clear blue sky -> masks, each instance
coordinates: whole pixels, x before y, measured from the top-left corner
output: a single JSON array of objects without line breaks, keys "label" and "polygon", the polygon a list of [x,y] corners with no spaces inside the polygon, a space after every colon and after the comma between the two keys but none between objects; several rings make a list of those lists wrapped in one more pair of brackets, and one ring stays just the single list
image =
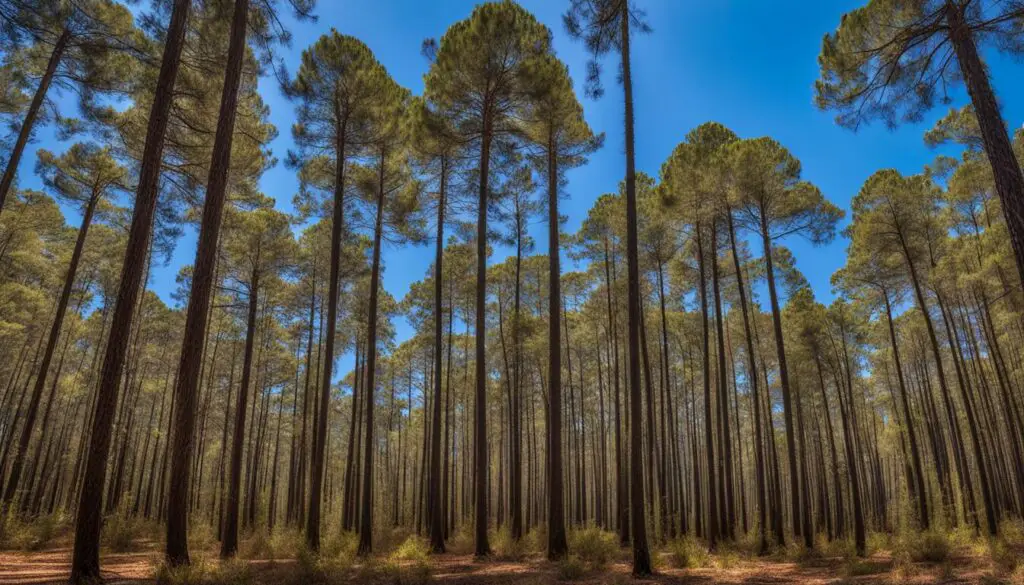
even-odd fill
[{"label": "clear blue sky", "polygon": [[[811,100],[822,34],[834,30],[844,12],[863,4],[865,0],[789,0],[785,2],[760,2],[753,0],[719,0],[704,2],[677,0],[638,0],[654,30],[650,35],[635,37],[633,49],[637,168],[656,176],[663,160],[690,129],[708,120],[720,121],[742,137],[772,136],[792,151],[803,163],[805,178],[817,184],[829,199],[848,211],[850,200],[873,171],[891,166],[905,173],[916,173],[937,154],[923,144],[922,135],[947,109],[944,105],[929,114],[924,122],[890,131],[879,123],[854,133],[836,126],[830,113],[817,111]],[[293,24],[294,44],[282,53],[291,72],[295,70],[302,50],[330,28],[363,39],[397,81],[419,94],[428,64],[419,52],[422,39],[439,38],[450,24],[469,15],[475,0],[375,0],[371,1],[319,0],[317,23]],[[607,134],[605,146],[587,165],[571,172],[563,212],[569,219],[566,231],[575,231],[598,195],[615,190],[624,170],[621,91],[615,83],[616,61],[606,62],[606,95],[598,102],[581,97],[590,125]],[[587,57],[582,46],[567,37],[560,22],[567,0],[522,0],[522,4],[553,30],[556,54],[567,63],[580,95]],[[799,240],[787,242],[821,301],[832,299],[828,277],[843,264],[846,242],[839,237],[832,245],[816,249]],[[386,249],[384,287],[399,299],[405,294],[410,283],[423,277],[431,260],[430,247]],[[1020,65],[990,52],[986,53],[1009,126],[1018,128],[1024,120],[1024,80]],[[294,107],[282,97],[274,79],[263,79],[261,91],[280,134],[271,147],[279,158],[289,149]],[[178,268],[194,259],[195,234],[191,229],[179,243],[169,266],[154,268],[150,286],[170,304]],[[266,194],[277,199],[279,208],[288,209],[297,185],[294,174],[280,165],[265,174],[260,185]],[[27,156],[22,165],[20,184],[38,188],[40,183],[32,174],[35,156]],[[34,146],[61,149],[51,131],[43,130]],[[544,252],[543,224],[534,226],[539,252]],[[966,99],[962,92],[953,96],[955,106],[964,104]],[[408,327],[400,323],[400,336],[408,335]]]}]

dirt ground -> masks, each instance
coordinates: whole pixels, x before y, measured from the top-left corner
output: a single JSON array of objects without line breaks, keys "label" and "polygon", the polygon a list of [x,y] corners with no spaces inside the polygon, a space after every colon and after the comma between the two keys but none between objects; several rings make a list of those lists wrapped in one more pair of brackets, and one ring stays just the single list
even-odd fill
[{"label": "dirt ground", "polygon": [[[762,584],[804,583],[813,585],[836,584],[870,584],[911,583],[920,584],[1013,583],[993,576],[984,564],[969,558],[956,558],[942,565],[916,565],[894,571],[891,559],[881,553],[858,563],[854,570],[840,559],[819,559],[805,564],[771,559],[737,559],[727,568],[693,569],[669,568],[667,558],[660,558],[658,575],[642,580],[632,580],[629,575],[630,567],[625,560],[614,562],[599,571],[589,571],[571,582],[584,584],[623,585],[628,583],[659,584]],[[561,583],[558,565],[539,558],[515,562],[493,560],[478,562],[471,555],[447,554],[430,558],[430,582],[475,585],[544,585]],[[71,548],[61,547],[37,552],[0,552],[0,585],[23,585],[65,582],[69,571]],[[138,552],[105,554],[102,559],[103,574],[108,583],[153,583],[155,570],[161,555],[155,546]],[[295,581],[296,560],[251,560],[250,565],[252,582],[279,585]],[[365,583],[373,580],[358,565],[337,576],[340,583]]]}]

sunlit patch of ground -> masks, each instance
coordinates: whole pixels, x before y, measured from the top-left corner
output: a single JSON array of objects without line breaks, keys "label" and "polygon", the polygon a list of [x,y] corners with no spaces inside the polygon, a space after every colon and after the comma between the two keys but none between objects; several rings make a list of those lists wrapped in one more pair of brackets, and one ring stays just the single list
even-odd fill
[{"label": "sunlit patch of ground", "polygon": [[[897,565],[887,553],[877,553],[866,559],[821,558],[798,562],[769,557],[734,558],[725,566],[707,568],[679,569],[671,567],[669,553],[657,553],[655,560],[658,573],[650,578],[636,579],[631,578],[628,551],[600,569],[588,569],[571,583],[602,585],[649,584],[680,584],[771,585],[789,583],[816,585],[877,584],[1016,584],[1012,576],[995,576],[987,559],[961,556],[940,564],[924,563]],[[559,564],[548,561],[536,554],[518,561],[478,560],[471,555],[450,553],[429,558],[429,582],[474,585],[552,585],[569,582],[560,579]],[[71,548],[63,545],[53,549],[30,552],[0,551],[0,585],[23,585],[67,582],[71,557]],[[134,552],[103,554],[103,574],[108,583],[153,583],[155,571],[161,557],[159,547],[147,543]],[[248,560],[252,584],[289,585],[296,582],[297,563],[292,559]],[[332,580],[342,583],[379,584],[396,583],[387,573],[367,571],[364,563],[358,562],[351,567],[340,571]]]}]

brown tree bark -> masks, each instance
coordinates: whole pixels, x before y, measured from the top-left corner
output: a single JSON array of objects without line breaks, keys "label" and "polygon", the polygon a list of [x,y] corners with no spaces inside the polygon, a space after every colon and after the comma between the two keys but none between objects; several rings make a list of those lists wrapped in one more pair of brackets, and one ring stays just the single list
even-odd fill
[{"label": "brown tree bark", "polygon": [[113,318],[106,348],[92,429],[90,450],[85,470],[76,523],[76,533],[70,581],[79,583],[100,579],[99,540],[101,524],[102,496],[112,424],[112,413],[116,404],[126,345],[139,292],[142,273],[148,251],[157,196],[165,134],[174,97],[174,90],[191,2],[187,0],[174,0],[160,71],[150,113],[133,214]]},{"label": "brown tree bark", "polygon": [[187,527],[189,511],[188,490],[192,472],[193,447],[200,369],[202,363],[211,295],[213,291],[219,238],[231,161],[231,155],[240,84],[245,53],[249,0],[235,0],[220,106],[199,234],[179,364],[175,399],[178,404],[173,423],[172,450],[165,553],[168,565],[177,566],[190,563],[187,538]]},{"label": "brown tree bark", "polygon": [[15,143],[3,174],[0,178],[0,213],[2,213],[7,196],[10,192],[22,156],[56,71],[71,39],[71,30],[65,27],[58,37],[51,52],[44,74],[40,81],[21,126]]}]

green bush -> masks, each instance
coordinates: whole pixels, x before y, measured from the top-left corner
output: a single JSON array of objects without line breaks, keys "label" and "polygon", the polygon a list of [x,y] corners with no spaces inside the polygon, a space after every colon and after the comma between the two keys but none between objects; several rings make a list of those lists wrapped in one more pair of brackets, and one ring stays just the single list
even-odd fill
[{"label": "green bush", "polygon": [[[347,566],[353,564],[358,548],[358,535],[354,533],[345,531],[336,530],[329,533],[329,536],[321,543],[320,554],[320,558],[345,564]],[[301,552],[305,552],[304,548]]]},{"label": "green bush", "polygon": [[849,577],[856,577],[881,573],[887,570],[888,566],[884,563],[856,558],[850,558],[843,568],[844,574]]},{"label": "green bush", "polygon": [[323,555],[317,555],[304,548],[298,554],[296,568],[289,581],[295,585],[337,585],[343,582],[343,575],[351,566],[350,560],[342,556],[330,557]]},{"label": "green bush", "polygon": [[37,551],[46,547],[59,535],[66,531],[69,527],[67,518],[62,514],[56,514],[41,516],[30,520],[21,518],[16,512],[11,512],[5,517],[0,519],[0,548],[27,551]]},{"label": "green bush", "polygon": [[206,522],[191,522],[189,525],[189,545],[190,549],[202,553],[212,554],[219,550],[219,546],[214,527]]},{"label": "green bush", "polygon": [[252,581],[252,576],[248,563],[240,560],[232,560],[220,562],[200,560],[187,565],[172,567],[163,562],[157,569],[154,578],[158,585],[249,585]]},{"label": "green bush", "polygon": [[413,535],[406,538],[404,542],[396,548],[394,552],[390,555],[391,560],[396,561],[415,561],[425,563],[429,557],[429,547],[427,541],[423,538]]},{"label": "green bush", "polygon": [[614,533],[604,531],[594,526],[590,526],[585,528],[572,531],[569,536],[569,550],[592,569],[601,569],[614,559],[619,550]]},{"label": "green bush", "polygon": [[702,568],[710,566],[711,562],[711,558],[707,548],[703,543],[691,537],[684,537],[670,542],[668,546],[670,560],[673,566],[680,568]]},{"label": "green bush", "polygon": [[513,539],[510,531],[506,525],[492,534],[491,541],[494,557],[499,560],[517,561],[525,557],[528,551],[528,543],[525,538],[518,540]]},{"label": "green bush", "polygon": [[574,581],[579,579],[585,574],[586,570],[584,562],[576,555],[570,555],[557,563],[557,578],[561,581]]},{"label": "green bush", "polygon": [[423,561],[419,561],[411,563],[400,563],[389,560],[380,565],[379,572],[384,582],[393,585],[422,585],[430,582],[431,578],[430,569],[429,565]]},{"label": "green bush", "polygon": [[1017,568],[1019,564],[1019,552],[1003,537],[997,537],[990,540],[988,554],[995,568],[1002,574],[1009,574],[1014,572]]},{"label": "green bush", "polygon": [[930,530],[916,535],[910,535],[906,536],[907,549],[910,559],[916,562],[924,562],[939,563],[948,559],[950,555],[950,546],[946,535],[934,530]]},{"label": "green bush", "polygon": [[114,552],[127,552],[137,549],[137,541],[143,533],[142,523],[137,519],[127,517],[120,515],[115,515],[104,520],[102,529],[101,538],[104,545]]}]

